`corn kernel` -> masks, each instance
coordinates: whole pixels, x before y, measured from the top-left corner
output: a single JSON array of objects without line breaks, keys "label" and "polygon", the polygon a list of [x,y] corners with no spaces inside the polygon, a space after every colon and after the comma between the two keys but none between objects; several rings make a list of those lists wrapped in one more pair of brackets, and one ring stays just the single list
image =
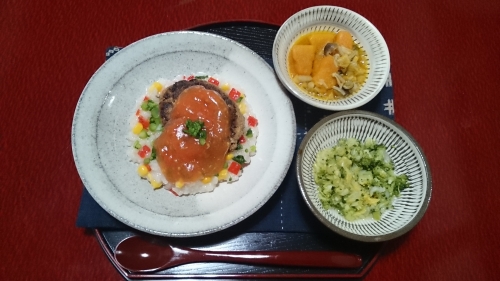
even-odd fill
[{"label": "corn kernel", "polygon": [[143,130],[143,125],[140,123],[138,123],[133,127],[132,132],[137,135]]},{"label": "corn kernel", "polygon": [[228,155],[227,153],[226,160],[230,160],[234,158],[234,155],[231,153],[229,153]]},{"label": "corn kernel", "polygon": [[150,183],[154,189],[157,189],[161,187],[162,185],[162,183],[155,180],[151,180]]},{"label": "corn kernel", "polygon": [[241,103],[240,102],[239,107],[241,114],[245,114],[247,110],[247,107],[245,103]]},{"label": "corn kernel", "polygon": [[228,92],[230,89],[230,85],[227,83],[226,83],[221,86],[220,87],[221,90],[225,92]]},{"label": "corn kernel", "polygon": [[211,182],[212,181],[212,177],[204,177],[202,181],[202,183],[207,184]]},{"label": "corn kernel", "polygon": [[226,169],[224,169],[220,171],[218,177],[219,180],[223,180],[227,177],[228,173],[228,170]]},{"label": "corn kernel", "polygon": [[184,182],[181,180],[177,181],[175,184],[176,188],[180,188],[184,187]]},{"label": "corn kernel", "polygon": [[150,87],[149,89],[151,90],[155,89],[158,93],[159,92],[163,89],[163,85],[162,84],[158,82],[154,82]]},{"label": "corn kernel", "polygon": [[137,170],[138,174],[142,177],[146,177],[147,176],[149,171],[148,170],[146,166],[144,165],[140,165]]}]

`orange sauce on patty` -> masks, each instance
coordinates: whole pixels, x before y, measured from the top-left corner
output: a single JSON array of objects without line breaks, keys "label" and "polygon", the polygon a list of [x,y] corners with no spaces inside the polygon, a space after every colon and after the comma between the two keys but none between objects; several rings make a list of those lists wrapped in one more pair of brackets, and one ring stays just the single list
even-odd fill
[{"label": "orange sauce on patty", "polygon": [[[155,140],[154,145],[156,150],[158,163],[167,180],[172,183],[180,181],[187,182],[199,181],[205,177],[211,177],[222,171],[226,158],[226,154],[230,145],[230,121],[229,110],[226,103],[219,94],[202,86],[193,86],[186,89],[180,94],[161,135]],[[188,119],[192,121],[202,121],[207,134],[206,143],[202,146],[197,139],[183,132]]]}]

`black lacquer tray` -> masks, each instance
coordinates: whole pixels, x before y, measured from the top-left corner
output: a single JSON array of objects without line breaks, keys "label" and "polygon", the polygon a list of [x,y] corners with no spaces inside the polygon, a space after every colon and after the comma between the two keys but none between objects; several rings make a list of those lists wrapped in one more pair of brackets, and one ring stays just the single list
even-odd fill
[{"label": "black lacquer tray", "polygon": [[[269,214],[271,209],[280,201],[287,198],[282,191],[291,185],[296,186],[295,159],[291,165],[289,173],[277,192],[260,210],[239,224],[223,231],[204,236],[189,238],[164,238],[168,243],[200,249],[217,251],[284,250],[300,250],[343,251],[359,254],[364,262],[360,269],[338,269],[274,266],[264,266],[224,263],[198,263],[179,266],[159,272],[143,274],[131,273],[119,267],[113,257],[116,246],[120,241],[129,236],[136,235],[149,235],[127,228],[101,228],[95,229],[95,234],[103,250],[120,274],[127,280],[197,279],[211,280],[228,279],[305,279],[320,278],[342,280],[362,279],[376,262],[383,247],[384,243],[363,243],[347,239],[334,233],[319,223],[312,215],[302,201],[294,202],[301,215],[297,219],[307,226],[307,231],[257,232],[254,227],[262,218]],[[214,33],[234,40],[248,47],[259,55],[272,66],[272,58],[271,51],[278,26],[254,22],[227,22],[196,27],[191,30]],[[313,123],[318,121],[324,116],[333,112],[316,112],[309,116],[301,110],[306,106],[300,101],[289,94],[295,109],[298,125],[297,148],[308,127],[300,123],[307,119]],[[374,108],[380,108],[381,100],[375,100],[365,108],[374,112]]]}]

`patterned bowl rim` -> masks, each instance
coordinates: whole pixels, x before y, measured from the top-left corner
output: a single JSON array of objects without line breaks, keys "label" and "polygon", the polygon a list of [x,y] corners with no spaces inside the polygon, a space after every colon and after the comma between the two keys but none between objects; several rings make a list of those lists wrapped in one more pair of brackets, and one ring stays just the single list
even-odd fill
[{"label": "patterned bowl rim", "polygon": [[[390,67],[390,56],[388,47],[386,42],[379,30],[367,19],[361,15],[351,10],[341,7],[329,5],[322,5],[307,8],[299,11],[291,16],[282,24],[277,33],[273,44],[272,57],[274,68],[278,78],[288,91],[301,100],[315,107],[333,111],[348,110],[360,107],[373,99],[381,90],[385,84],[389,75]],[[297,36],[307,30],[317,28],[318,26],[349,29],[357,34],[355,41],[359,43],[360,40],[366,42],[366,44],[361,44],[369,54],[371,64],[369,76],[361,89],[356,94],[344,99],[333,101],[325,101],[310,96],[302,92],[290,79],[286,69],[287,65],[279,66],[283,51],[287,57],[289,47]],[[292,25],[305,15],[312,12],[316,12],[323,13],[321,20],[315,19],[311,19],[308,21],[300,21],[300,25]],[[286,34],[290,29],[294,32],[293,35]],[[282,51],[283,47],[287,50]]]},{"label": "patterned bowl rim", "polygon": [[[430,202],[432,190],[432,179],[429,164],[420,146],[407,130],[393,120],[379,114],[362,110],[349,110],[332,114],[325,117],[313,126],[307,133],[300,145],[297,154],[296,168],[297,178],[301,194],[307,205],[317,219],[327,227],[338,234],[351,239],[366,242],[380,242],[390,240],[398,237],[408,232],[421,220],[425,213]],[[425,195],[422,201],[422,204],[416,215],[404,226],[392,232],[386,234],[373,236],[361,235],[350,232],[340,228],[323,216],[318,209],[314,205],[309,195],[306,190],[306,186],[303,177],[302,166],[304,151],[309,141],[322,126],[331,120],[343,117],[352,117],[364,118],[377,121],[388,124],[394,127],[396,132],[404,135],[410,140],[410,144],[417,152],[416,157],[421,159],[422,163],[421,169],[425,172],[427,179],[423,184],[425,191]]]}]

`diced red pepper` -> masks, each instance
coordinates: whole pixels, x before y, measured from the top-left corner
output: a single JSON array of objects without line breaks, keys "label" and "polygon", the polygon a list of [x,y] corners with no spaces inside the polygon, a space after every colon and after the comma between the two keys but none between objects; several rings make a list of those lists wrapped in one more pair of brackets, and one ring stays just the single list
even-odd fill
[{"label": "diced red pepper", "polygon": [[145,101],[149,100],[149,97],[147,96],[145,96],[143,100]]},{"label": "diced red pepper", "polygon": [[171,190],[169,190],[173,195],[178,196],[179,196],[175,191]]},{"label": "diced red pepper", "polygon": [[252,127],[254,127],[258,125],[258,121],[255,117],[251,116],[249,116],[248,119],[248,125]]},{"label": "diced red pepper", "polygon": [[242,144],[246,142],[246,138],[245,140],[244,136],[241,136],[238,141],[239,144]]},{"label": "diced red pepper", "polygon": [[151,152],[151,148],[146,145],[145,145],[138,151],[138,155],[142,158],[145,158],[148,153]]},{"label": "diced red pepper", "polygon": [[194,75],[191,75],[185,79],[188,81],[192,80],[196,77]]},{"label": "diced red pepper", "polygon": [[238,163],[233,161],[230,165],[228,169],[228,171],[232,173],[233,174],[237,175],[239,172],[241,168],[241,165]]},{"label": "diced red pepper", "polygon": [[137,116],[141,115],[140,114],[140,110],[138,109],[135,114]]},{"label": "diced red pepper", "polygon": [[141,115],[139,115],[138,118],[139,123],[141,123],[144,129],[148,129],[150,124],[149,120],[148,120]]},{"label": "diced red pepper", "polygon": [[146,165],[145,165],[148,171],[151,171],[152,170],[150,165],[148,164]]},{"label": "diced red pepper", "polygon": [[138,154],[141,158],[145,158],[147,153],[145,151],[141,150],[140,151],[139,149]]},{"label": "diced red pepper", "polygon": [[208,80],[208,82],[213,84],[217,86],[219,85],[219,81],[215,79],[212,77],[211,76]]},{"label": "diced red pepper", "polygon": [[229,96],[232,100],[237,101],[241,95],[241,93],[235,89],[233,87],[229,93]]}]

